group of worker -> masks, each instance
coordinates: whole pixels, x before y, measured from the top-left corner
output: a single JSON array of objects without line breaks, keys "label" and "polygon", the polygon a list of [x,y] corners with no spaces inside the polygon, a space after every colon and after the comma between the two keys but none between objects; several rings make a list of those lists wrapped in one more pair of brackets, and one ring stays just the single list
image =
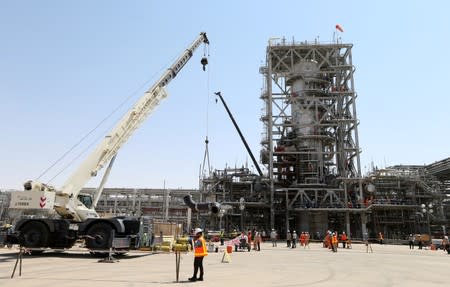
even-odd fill
[{"label": "group of worker", "polygon": [[[424,241],[426,241],[421,234],[409,234],[408,238],[409,246],[410,249],[414,249],[415,244],[417,244],[418,248],[419,249],[423,249],[424,243]],[[445,251],[447,251],[450,255],[450,244],[449,237],[445,234],[441,240],[440,245],[440,247]],[[436,250],[436,245],[432,242],[431,241],[430,247],[432,250]]]},{"label": "group of worker", "polygon": [[251,230],[249,228],[246,234],[243,230],[238,238],[239,239],[245,239],[246,245],[247,243],[250,247],[251,250],[253,245],[253,250],[258,251],[262,250],[261,249],[261,244],[263,240],[263,237],[262,232],[259,231],[255,229]]},{"label": "group of worker", "polygon": [[310,236],[309,232],[301,232],[300,237],[298,235],[294,229],[291,234],[290,230],[289,232],[288,230],[286,238],[287,242],[287,247],[290,248],[295,248],[297,247],[297,243],[300,242],[301,246],[305,248],[308,247],[309,249]]},{"label": "group of worker", "polygon": [[[206,244],[206,240],[204,239],[203,232],[202,228],[197,228],[193,230],[194,236],[192,241],[193,245],[194,253],[194,269],[193,276],[187,279],[190,281],[203,281],[204,272],[203,263],[203,258],[208,255]],[[243,239],[251,246],[253,245],[254,250],[260,251],[260,245],[262,241],[262,235],[260,231],[254,230],[248,230],[247,235],[245,232],[241,232],[241,234],[237,239]],[[223,242],[223,232],[221,232],[221,245]]]},{"label": "group of worker", "polygon": [[344,232],[343,232],[339,235],[337,231],[331,232],[333,231],[328,230],[324,238],[323,243],[323,247],[329,249],[333,252],[337,252],[339,242],[343,243],[342,244],[342,248],[351,248],[351,242],[346,233]]}]

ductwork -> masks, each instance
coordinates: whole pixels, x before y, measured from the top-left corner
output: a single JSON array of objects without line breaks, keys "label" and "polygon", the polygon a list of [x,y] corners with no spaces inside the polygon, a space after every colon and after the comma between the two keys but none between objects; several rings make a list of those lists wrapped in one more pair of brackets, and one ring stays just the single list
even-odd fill
[{"label": "ductwork", "polygon": [[184,203],[195,212],[208,211],[209,211],[213,214],[218,214],[220,210],[220,204],[217,202],[210,202],[198,203],[194,202],[191,195],[187,195],[182,199],[184,199]]}]

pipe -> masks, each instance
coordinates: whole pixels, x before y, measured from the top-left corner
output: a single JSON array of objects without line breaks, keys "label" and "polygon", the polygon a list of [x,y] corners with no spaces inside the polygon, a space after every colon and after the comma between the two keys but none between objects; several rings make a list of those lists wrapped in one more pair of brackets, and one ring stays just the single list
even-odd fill
[{"label": "pipe", "polygon": [[195,212],[206,211],[210,211],[214,214],[218,214],[220,210],[220,204],[217,202],[210,202],[198,203],[194,202],[191,195],[185,195],[183,199],[185,204]]}]

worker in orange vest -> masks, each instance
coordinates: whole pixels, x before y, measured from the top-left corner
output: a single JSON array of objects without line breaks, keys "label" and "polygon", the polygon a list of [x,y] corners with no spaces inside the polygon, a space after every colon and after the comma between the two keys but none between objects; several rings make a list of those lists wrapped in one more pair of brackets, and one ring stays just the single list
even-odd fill
[{"label": "worker in orange vest", "polygon": [[326,248],[330,249],[331,247],[331,232],[329,231],[327,231],[326,235],[323,241],[323,247]]},{"label": "worker in orange vest", "polygon": [[337,233],[335,232],[334,231],[331,238],[332,244],[332,250],[333,252],[337,252],[337,243],[338,245]]},{"label": "worker in orange vest", "polygon": [[[192,281],[203,281],[204,270],[203,267],[203,258],[208,255],[205,238],[204,240],[203,235],[203,230],[200,228],[196,228],[194,232],[195,232],[194,251],[194,273],[192,277],[187,280]],[[197,275],[199,268],[200,270],[200,275],[197,279]]]},{"label": "worker in orange vest", "polygon": [[346,248],[347,238],[347,236],[345,232],[342,232],[341,239],[343,246],[344,250]]},{"label": "worker in orange vest", "polygon": [[300,240],[301,246],[304,246],[305,245],[305,241],[306,237],[305,236],[305,232],[302,232],[300,236]]},{"label": "worker in orange vest", "polygon": [[309,244],[310,236],[309,232],[305,232],[305,243],[304,248],[308,247],[309,248],[310,248]]}]

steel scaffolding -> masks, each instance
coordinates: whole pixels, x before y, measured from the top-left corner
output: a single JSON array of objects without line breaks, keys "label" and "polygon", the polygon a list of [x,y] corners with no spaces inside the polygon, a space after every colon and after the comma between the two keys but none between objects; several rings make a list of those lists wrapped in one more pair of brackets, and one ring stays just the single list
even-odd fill
[{"label": "steel scaffolding", "polygon": [[[266,80],[261,99],[265,102],[261,119],[264,125],[261,156],[262,163],[267,165],[271,182],[271,227],[277,222],[284,222],[287,230],[292,228],[308,229],[312,231],[327,229],[328,216],[321,215],[316,225],[311,219],[310,209],[332,208],[337,212],[344,212],[348,202],[348,190],[359,191],[357,203],[361,204],[364,200],[362,191],[356,109],[355,101],[356,97],[353,75],[355,69],[352,63],[352,44],[335,43],[323,44],[316,42],[290,42],[283,39],[269,41],[266,53],[266,63],[260,70]],[[365,232],[365,218],[362,206],[360,206],[361,230]],[[348,232],[350,228],[349,212],[345,215]],[[281,220],[276,218],[285,211],[285,219]]]}]

